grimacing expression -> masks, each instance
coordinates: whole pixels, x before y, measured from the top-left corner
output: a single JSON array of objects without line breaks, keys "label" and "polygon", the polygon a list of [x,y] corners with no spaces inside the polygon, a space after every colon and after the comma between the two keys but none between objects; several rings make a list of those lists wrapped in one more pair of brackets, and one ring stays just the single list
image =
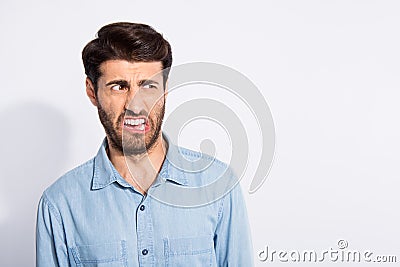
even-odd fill
[{"label": "grimacing expression", "polygon": [[165,110],[165,95],[161,62],[130,62],[123,60],[109,60],[104,62],[100,65],[101,75],[97,84],[97,107],[100,120],[104,128],[111,146],[126,155],[137,155],[148,153],[156,144],[161,132],[161,128]]}]

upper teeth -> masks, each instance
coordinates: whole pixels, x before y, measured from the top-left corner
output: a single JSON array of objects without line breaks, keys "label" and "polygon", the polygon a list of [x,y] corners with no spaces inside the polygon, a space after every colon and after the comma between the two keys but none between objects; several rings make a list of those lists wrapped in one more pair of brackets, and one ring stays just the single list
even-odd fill
[{"label": "upper teeth", "polygon": [[145,121],[145,119],[126,119],[125,122],[125,124],[136,125],[143,124]]}]

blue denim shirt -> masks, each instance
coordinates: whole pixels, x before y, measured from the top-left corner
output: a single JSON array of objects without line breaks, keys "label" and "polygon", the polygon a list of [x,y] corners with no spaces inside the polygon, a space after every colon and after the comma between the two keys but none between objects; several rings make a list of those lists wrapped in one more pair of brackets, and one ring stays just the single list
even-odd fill
[{"label": "blue denim shirt", "polygon": [[[188,174],[177,168],[168,160],[176,157],[176,146],[170,142],[166,158],[154,183],[149,189],[149,194],[143,195],[121,177],[109,160],[106,151],[107,143],[105,139],[97,155],[89,161],[67,173],[45,190],[39,202],[36,235],[36,261],[38,267],[51,266],[127,266],[253,266],[253,253],[246,209],[240,186],[236,186],[222,197],[208,204],[197,207],[180,207],[162,202],[151,196],[151,190],[162,187],[170,183],[184,187],[200,186],[208,183],[222,171],[227,169],[227,165],[215,159],[205,171]],[[192,161],[205,156],[200,153],[179,147],[180,152]]]}]

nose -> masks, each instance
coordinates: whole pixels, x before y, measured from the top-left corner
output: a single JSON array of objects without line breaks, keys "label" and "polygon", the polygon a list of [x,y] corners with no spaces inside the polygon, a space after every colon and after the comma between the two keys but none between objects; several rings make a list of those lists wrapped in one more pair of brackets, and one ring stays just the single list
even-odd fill
[{"label": "nose", "polygon": [[127,95],[125,106],[125,109],[133,111],[135,114],[139,114],[141,111],[145,109],[145,106],[143,96],[141,96],[141,93],[139,89],[137,88],[132,89],[134,90],[130,90],[130,91]]}]

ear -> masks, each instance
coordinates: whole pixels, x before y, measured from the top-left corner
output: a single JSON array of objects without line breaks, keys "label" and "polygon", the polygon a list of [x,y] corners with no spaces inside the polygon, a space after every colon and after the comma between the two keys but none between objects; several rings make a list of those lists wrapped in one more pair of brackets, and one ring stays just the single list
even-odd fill
[{"label": "ear", "polygon": [[165,98],[167,98],[168,94],[168,79],[165,84],[164,91]]},{"label": "ear", "polygon": [[87,76],[86,81],[86,93],[89,98],[89,99],[93,105],[97,107],[98,104],[95,91],[94,88],[94,86],[91,80]]}]

